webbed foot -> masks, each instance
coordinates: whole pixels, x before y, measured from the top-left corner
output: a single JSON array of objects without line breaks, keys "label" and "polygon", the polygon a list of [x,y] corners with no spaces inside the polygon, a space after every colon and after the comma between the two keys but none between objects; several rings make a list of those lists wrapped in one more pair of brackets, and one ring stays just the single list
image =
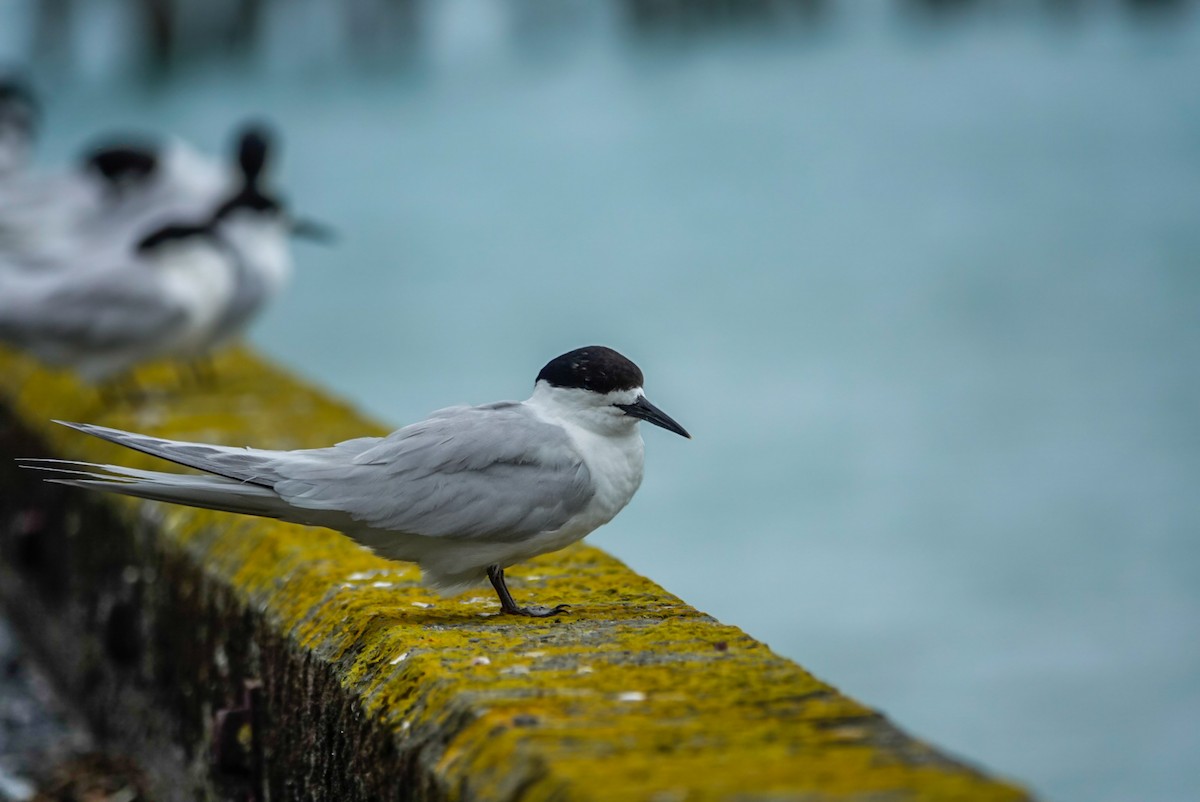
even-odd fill
[{"label": "webbed foot", "polygon": [[568,611],[571,606],[568,604],[559,604],[552,608],[543,606],[515,607],[506,610],[502,604],[502,613],[518,615],[539,618],[552,617]]},{"label": "webbed foot", "polygon": [[501,604],[501,613],[506,614],[539,618],[552,617],[566,612],[570,605],[566,604],[560,604],[552,608],[540,606],[521,607],[517,605],[507,587],[503,569],[498,565],[488,566],[487,575],[497,593]]}]

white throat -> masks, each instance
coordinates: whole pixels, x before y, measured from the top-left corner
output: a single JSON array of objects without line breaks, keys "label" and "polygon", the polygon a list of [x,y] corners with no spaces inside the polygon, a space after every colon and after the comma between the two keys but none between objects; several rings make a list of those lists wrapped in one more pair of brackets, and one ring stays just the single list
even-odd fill
[{"label": "white throat", "polygon": [[276,220],[243,212],[234,212],[229,218],[221,221],[218,230],[221,237],[235,253],[246,269],[252,272],[257,280],[262,282],[268,296],[276,295],[290,279],[292,267],[285,224],[282,219]]},{"label": "white throat", "polygon": [[561,533],[569,542],[606,523],[628,504],[641,483],[644,469],[644,446],[637,420],[616,407],[613,403],[632,403],[642,393],[641,388],[602,395],[584,390],[556,387],[539,380],[532,396],[525,403],[542,419],[563,428],[587,466],[595,486],[595,494],[587,509],[573,520],[570,530]]},{"label": "white throat", "polygon": [[145,266],[159,281],[165,297],[177,303],[188,319],[189,337],[210,325],[218,316],[231,297],[234,289],[235,272],[233,264],[224,252],[212,241],[199,237],[194,237],[184,242],[168,246],[153,260],[157,263]]},{"label": "white throat", "polygon": [[582,389],[557,387],[543,380],[538,382],[531,397],[525,402],[544,419],[589,432],[598,436],[621,438],[634,436],[640,441],[637,419],[629,416],[615,404],[632,404],[645,393],[639,388],[602,394]]}]

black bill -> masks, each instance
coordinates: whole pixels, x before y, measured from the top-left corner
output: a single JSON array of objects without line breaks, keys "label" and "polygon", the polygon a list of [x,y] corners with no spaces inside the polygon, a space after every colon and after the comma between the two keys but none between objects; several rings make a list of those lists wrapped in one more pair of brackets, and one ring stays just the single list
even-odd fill
[{"label": "black bill", "polygon": [[690,435],[684,428],[665,413],[659,409],[642,396],[637,399],[633,404],[615,404],[618,408],[622,409],[626,414],[653,424],[690,439]]},{"label": "black bill", "polygon": [[290,234],[299,239],[304,239],[323,244],[335,243],[338,238],[336,230],[325,224],[310,219],[300,218],[290,220]]}]

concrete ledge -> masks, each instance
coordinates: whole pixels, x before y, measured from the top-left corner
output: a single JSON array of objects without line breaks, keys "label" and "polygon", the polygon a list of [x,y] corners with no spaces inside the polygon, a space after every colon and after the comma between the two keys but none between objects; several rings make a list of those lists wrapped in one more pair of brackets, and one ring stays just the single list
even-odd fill
[{"label": "concrete ledge", "polygon": [[[702,614],[596,549],[578,546],[511,571],[514,592],[535,601],[567,600],[578,606],[556,621],[489,617],[499,607],[489,590],[470,600],[445,600],[419,588],[416,568],[382,560],[332,532],[78,491],[47,484],[13,466],[12,456],[48,456],[162,468],[162,463],[52,425],[50,418],[81,420],[187,439],[288,448],[316,446],[385,429],[243,350],[221,357],[215,387],[181,394],[169,366],[141,372],[147,400],[112,408],[64,374],[45,372],[5,351],[0,359],[0,597],[19,627],[108,740],[143,761],[162,800],[254,794],[258,799],[673,800],[793,799],[1018,800],[1028,796],[905,735],[883,718],[742,633]],[[212,763],[216,713],[228,722],[219,771]]]}]

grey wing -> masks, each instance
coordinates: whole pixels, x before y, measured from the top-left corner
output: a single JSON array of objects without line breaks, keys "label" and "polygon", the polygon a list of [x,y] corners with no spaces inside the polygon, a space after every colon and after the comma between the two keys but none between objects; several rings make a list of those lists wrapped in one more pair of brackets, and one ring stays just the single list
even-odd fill
[{"label": "grey wing", "polygon": [[165,302],[155,288],[144,283],[141,276],[116,273],[101,281],[65,285],[24,303],[6,304],[0,316],[0,335],[15,342],[53,341],[62,345],[101,349],[148,342],[170,330],[184,319],[186,313],[176,304]]},{"label": "grey wing", "polygon": [[593,494],[590,472],[563,429],[537,419],[521,404],[509,403],[477,407],[447,409],[378,441],[355,441],[321,452],[306,452],[304,460],[286,457],[269,468],[282,477],[272,487],[287,502],[301,508],[342,512],[366,527],[425,536],[477,539],[519,540],[536,533],[556,530],[587,505]]},{"label": "grey wing", "polygon": [[272,466],[291,461],[304,459],[307,455],[319,455],[313,458],[330,465],[338,462],[339,453],[344,455],[340,461],[344,463],[369,445],[380,442],[380,438],[370,437],[347,441],[330,448],[292,451],[269,450],[173,440],[91,424],[55,420],[59,424],[130,449],[246,484],[253,484],[268,488],[283,478]]},{"label": "grey wing", "polygon": [[[340,529],[356,537],[355,529],[376,529],[430,537],[503,540],[520,540],[535,533],[557,530],[587,505],[594,493],[588,468],[563,430],[538,420],[521,404],[503,403],[477,407],[449,408],[382,438],[358,438],[327,448],[292,451],[274,451],[174,441],[87,424],[64,424],[120,445],[218,475],[244,486],[251,485],[273,491],[292,511],[272,508],[272,517]],[[234,509],[223,496],[199,502],[192,497],[180,501],[220,509]]]}]

